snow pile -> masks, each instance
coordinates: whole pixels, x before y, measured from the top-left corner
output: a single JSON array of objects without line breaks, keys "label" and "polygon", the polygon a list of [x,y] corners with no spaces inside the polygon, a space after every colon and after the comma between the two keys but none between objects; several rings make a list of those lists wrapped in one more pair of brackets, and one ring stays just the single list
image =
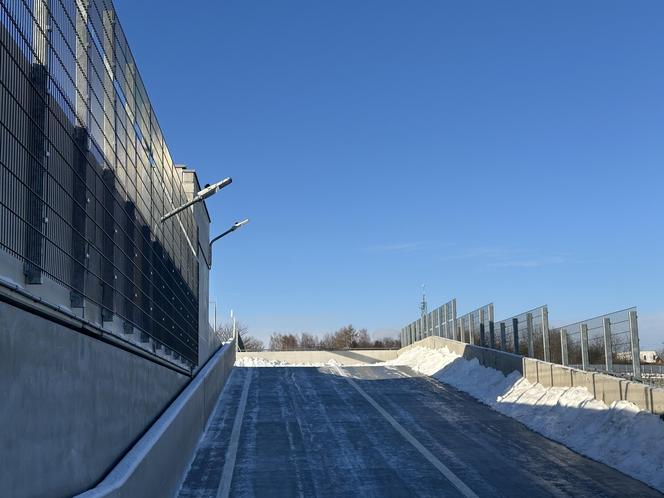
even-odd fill
[{"label": "snow pile", "polygon": [[532,384],[515,372],[506,377],[499,371],[481,366],[477,359],[467,361],[447,349],[435,350],[424,348],[413,348],[387,364],[408,366],[420,373],[431,376],[469,394],[498,411],[519,421],[531,429],[574,450],[578,453],[604,463],[646,483],[664,492],[664,422],[658,417],[641,410],[635,405],[625,401],[614,402],[609,406],[593,398],[592,394],[584,388],[546,388],[539,384]]},{"label": "snow pile", "polygon": [[282,367],[286,366],[291,367],[313,367],[336,366],[343,366],[338,361],[331,359],[324,363],[290,363],[279,360],[272,360],[260,357],[245,357],[237,358],[235,364],[236,367]]}]

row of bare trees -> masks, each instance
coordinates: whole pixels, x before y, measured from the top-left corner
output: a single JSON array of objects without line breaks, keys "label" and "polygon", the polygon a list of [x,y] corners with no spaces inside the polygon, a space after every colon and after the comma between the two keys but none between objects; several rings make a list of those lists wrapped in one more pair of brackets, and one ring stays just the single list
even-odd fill
[{"label": "row of bare trees", "polygon": [[395,349],[401,347],[399,339],[387,338],[372,340],[370,337],[366,328],[357,329],[351,324],[341,328],[335,332],[326,334],[321,338],[307,333],[303,333],[298,335],[292,334],[287,334],[273,333],[270,338],[269,349],[276,351],[299,350],[340,350],[370,348],[376,348]]},{"label": "row of bare trees", "polygon": [[[400,340],[388,337],[381,339],[372,340],[366,328],[356,329],[352,324],[343,327],[335,332],[326,334],[321,338],[309,333],[293,334],[274,333],[270,336],[268,349],[275,351],[308,350],[340,350],[370,348],[396,349],[401,347]],[[242,338],[245,351],[262,351],[266,348],[263,341],[249,334],[246,326],[237,321],[236,330]],[[218,328],[217,333],[222,340],[230,340],[233,335],[232,323],[227,323]]]}]

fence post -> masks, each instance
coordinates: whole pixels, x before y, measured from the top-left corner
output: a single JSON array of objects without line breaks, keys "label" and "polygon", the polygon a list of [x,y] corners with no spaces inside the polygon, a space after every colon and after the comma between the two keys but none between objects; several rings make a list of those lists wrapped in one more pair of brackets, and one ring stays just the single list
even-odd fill
[{"label": "fence post", "polygon": [[446,327],[446,323],[445,319],[446,315],[446,308],[442,307],[441,308],[439,312],[439,334],[441,337],[445,337],[445,333],[444,331]]},{"label": "fence post", "polygon": [[486,347],[485,334],[484,317],[485,318],[483,309],[479,309],[479,322],[480,342],[480,346],[482,347]]},{"label": "fence post", "polygon": [[560,329],[561,349],[561,357],[562,357],[561,361],[562,365],[567,366],[569,365],[568,342],[567,331],[566,329]]},{"label": "fence post", "polygon": [[543,343],[543,353],[545,362],[551,362],[549,334],[548,310],[547,306],[543,306],[541,312],[542,325]]},{"label": "fence post", "polygon": [[503,351],[507,350],[506,349],[506,326],[504,322],[500,322],[500,349]]},{"label": "fence post", "polygon": [[451,314],[452,312],[453,329],[452,334],[456,334],[457,307],[456,306],[456,299],[455,297],[452,301],[452,307]]},{"label": "fence post", "polygon": [[589,366],[588,347],[588,331],[587,324],[584,323],[580,325],[581,344],[582,366],[582,370],[588,370]]},{"label": "fence post", "polygon": [[519,335],[519,323],[518,318],[513,318],[512,321],[513,332],[514,346],[514,351],[516,354],[520,354]]},{"label": "fence post", "polygon": [[636,311],[629,311],[629,321],[631,344],[634,379],[640,381],[642,377],[641,376],[640,351],[640,347],[638,331],[637,315]]},{"label": "fence post", "polygon": [[494,314],[494,310],[493,305],[492,303],[489,307],[489,334],[490,346],[493,350],[494,349],[496,348],[495,341],[495,333]]},{"label": "fence post", "polygon": [[527,340],[528,356],[532,358],[534,355],[534,341],[533,324],[533,320],[532,313],[528,313],[526,317],[527,335]]},{"label": "fence post", "polygon": [[611,323],[609,318],[604,318],[603,323],[604,338],[605,360],[606,369],[609,373],[613,371],[612,353],[611,327]]},{"label": "fence post", "polygon": [[472,314],[468,316],[469,334],[469,339],[468,343],[472,345],[474,345],[474,318]]}]

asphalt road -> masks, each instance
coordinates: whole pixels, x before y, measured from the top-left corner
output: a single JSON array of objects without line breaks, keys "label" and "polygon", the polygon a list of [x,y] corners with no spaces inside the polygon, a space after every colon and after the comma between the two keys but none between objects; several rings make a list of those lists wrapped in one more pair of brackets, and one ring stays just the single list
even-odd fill
[{"label": "asphalt road", "polygon": [[399,496],[508,497],[570,496],[587,497],[662,497],[657,491],[604,465],[588,459],[531,431],[519,423],[494,411],[465,394],[427,377],[419,376],[406,367],[363,367],[336,368],[275,367],[236,368],[222,394],[181,488],[179,497],[241,497],[342,496],[383,497]]}]

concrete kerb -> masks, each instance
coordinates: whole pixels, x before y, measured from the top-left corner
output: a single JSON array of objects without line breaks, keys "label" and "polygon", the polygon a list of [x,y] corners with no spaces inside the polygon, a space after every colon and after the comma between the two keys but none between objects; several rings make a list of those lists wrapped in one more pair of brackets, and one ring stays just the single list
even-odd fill
[{"label": "concrete kerb", "polygon": [[219,395],[231,372],[235,361],[235,346],[232,342],[220,348],[154,424],[99,485],[77,496],[77,498],[94,498],[160,496],[173,496],[176,492],[183,474],[190,462],[193,453]]}]

